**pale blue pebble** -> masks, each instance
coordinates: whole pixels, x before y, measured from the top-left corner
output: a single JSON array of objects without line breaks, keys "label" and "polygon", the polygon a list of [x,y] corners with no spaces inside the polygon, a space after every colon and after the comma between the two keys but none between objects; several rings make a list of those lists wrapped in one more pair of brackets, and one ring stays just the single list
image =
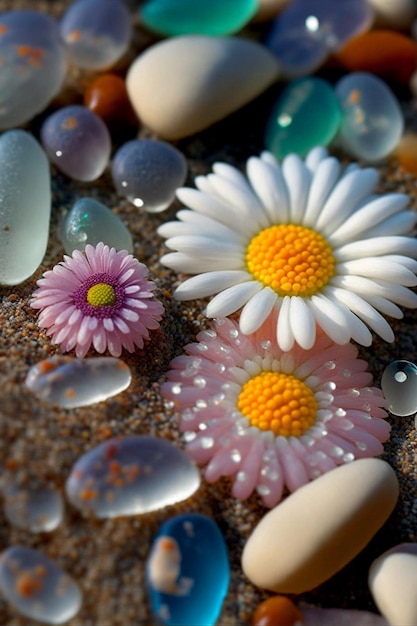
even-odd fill
[{"label": "pale blue pebble", "polygon": [[22,486],[8,484],[2,489],[4,502],[4,513],[6,518],[11,525],[20,529],[35,533],[50,532],[56,529],[61,523],[63,519],[64,509],[63,498],[58,490],[50,488],[43,488],[33,489]]}]

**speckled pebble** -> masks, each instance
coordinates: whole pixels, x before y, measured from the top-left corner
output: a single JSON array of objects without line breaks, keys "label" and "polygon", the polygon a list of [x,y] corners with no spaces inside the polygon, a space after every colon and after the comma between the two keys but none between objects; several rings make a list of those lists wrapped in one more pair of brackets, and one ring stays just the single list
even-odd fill
[{"label": "speckled pebble", "polygon": [[8,521],[12,526],[35,533],[46,532],[50,532],[59,526],[63,518],[64,509],[62,496],[56,489],[48,488],[31,489],[20,486],[7,485],[3,490],[4,504],[4,512]]}]

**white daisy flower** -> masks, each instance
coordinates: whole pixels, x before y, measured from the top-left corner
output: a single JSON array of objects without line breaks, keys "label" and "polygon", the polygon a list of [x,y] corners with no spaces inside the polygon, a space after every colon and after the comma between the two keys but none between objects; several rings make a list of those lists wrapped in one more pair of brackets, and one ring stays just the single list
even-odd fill
[{"label": "white daisy flower", "polygon": [[342,164],[322,147],[312,149],[304,161],[295,154],[287,155],[280,166],[272,154],[265,152],[247,161],[247,178],[235,168],[225,163],[216,163],[213,168],[214,173],[196,178],[197,189],[180,188],[176,195],[188,208],[177,212],[178,220],[159,226],[158,233],[167,239],[166,246],[174,251],[160,258],[164,265],[184,274],[195,274],[176,289],[174,296],[180,301],[213,296],[205,313],[210,318],[225,317],[241,310],[239,324],[241,332],[248,335],[256,331],[275,309],[280,310],[277,319],[277,340],[280,348],[288,352],[295,343],[308,350],[314,345],[317,324],[335,343],[344,344],[352,339],[363,345],[371,345],[372,339],[370,329],[390,343],[394,340],[393,332],[384,315],[399,319],[404,315],[399,307],[417,308],[417,295],[408,288],[417,286],[417,240],[407,235],[417,221],[416,212],[406,208],[409,196],[399,193],[375,195],[378,173],[374,168],[362,168],[353,163],[342,172]]}]

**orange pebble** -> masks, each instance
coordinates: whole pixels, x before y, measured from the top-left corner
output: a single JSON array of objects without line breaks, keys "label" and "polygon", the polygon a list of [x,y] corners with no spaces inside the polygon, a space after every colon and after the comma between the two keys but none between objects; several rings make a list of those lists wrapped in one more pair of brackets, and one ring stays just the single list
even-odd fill
[{"label": "orange pebble", "polygon": [[262,602],[256,609],[253,619],[253,626],[295,626],[298,624],[303,624],[304,620],[302,614],[288,597],[284,596],[274,596]]},{"label": "orange pebble", "polygon": [[118,124],[122,126],[137,126],[138,122],[137,117],[130,103],[124,80],[119,76],[115,74],[103,74],[94,80],[87,88],[84,95],[84,104],[110,126],[115,126]]},{"label": "orange pebble", "polygon": [[417,175],[417,133],[407,132],[400,140],[395,152],[395,156],[400,165],[408,172]]},{"label": "orange pebble", "polygon": [[361,71],[373,73],[383,78],[405,84],[408,83],[417,66],[417,44],[412,38],[394,31],[384,30],[373,30],[353,38],[335,55],[335,59],[345,68],[350,71]]}]

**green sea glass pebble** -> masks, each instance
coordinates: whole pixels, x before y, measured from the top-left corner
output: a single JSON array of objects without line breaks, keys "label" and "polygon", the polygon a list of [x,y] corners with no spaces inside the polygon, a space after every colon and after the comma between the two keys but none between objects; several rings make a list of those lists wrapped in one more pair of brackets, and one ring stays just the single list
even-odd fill
[{"label": "green sea glass pebble", "polygon": [[281,93],[274,105],[267,122],[265,134],[265,145],[279,160],[291,152],[303,156],[312,148],[317,145],[327,146],[335,136],[340,126],[342,114],[341,109],[333,89],[329,83],[319,78],[309,77],[291,82]]},{"label": "green sea glass pebble", "polygon": [[188,34],[225,35],[237,32],[253,17],[257,10],[259,0],[147,0],[140,11],[140,17],[142,24],[150,30],[166,36],[174,36]]}]

